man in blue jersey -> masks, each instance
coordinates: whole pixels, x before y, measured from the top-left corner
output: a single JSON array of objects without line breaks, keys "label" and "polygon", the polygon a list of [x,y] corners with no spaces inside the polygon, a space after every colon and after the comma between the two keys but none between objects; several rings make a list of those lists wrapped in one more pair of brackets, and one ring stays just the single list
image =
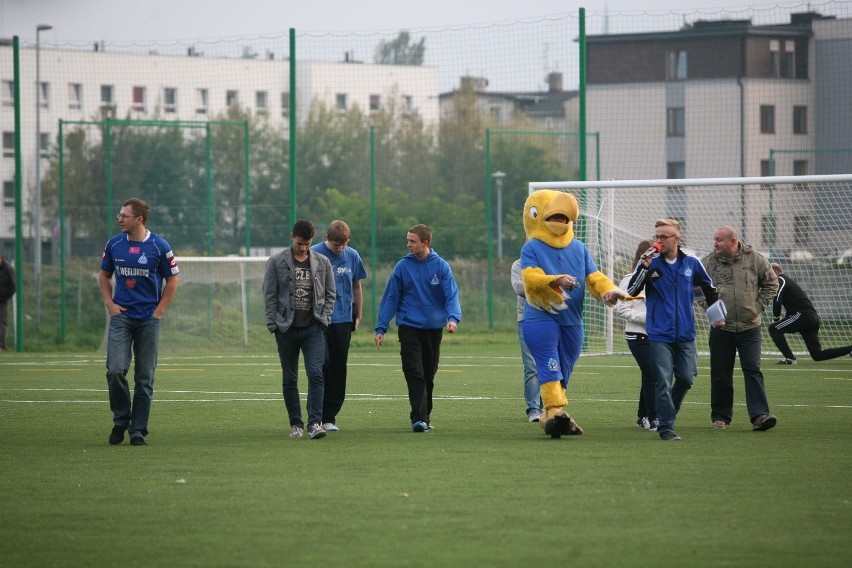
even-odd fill
[{"label": "man in blue jersey", "polygon": [[[106,361],[108,390],[114,425],[108,443],[115,445],[123,442],[125,431],[129,431],[131,446],[145,446],[152,400],[159,345],[160,320],[174,297],[179,283],[179,269],[170,245],[163,238],[147,229],[146,225],[150,208],[146,202],[138,198],[130,198],[123,203],[117,218],[121,233],[109,239],[103,252],[99,276],[99,286],[105,306],[110,316]],[[126,376],[133,356],[134,359],[134,389],[132,401]],[[114,290],[112,283],[113,275],[115,279]]]},{"label": "man in blue jersey", "polygon": [[387,285],[380,304],[375,339],[376,348],[381,348],[391,319],[396,316],[403,372],[407,383],[411,409],[410,416],[412,431],[417,432],[427,432],[431,427],[432,398],[434,386],[434,378],[438,368],[441,342],[444,327],[450,333],[455,333],[462,316],[458,288],[449,264],[430,248],[433,232],[427,225],[417,224],[407,232],[407,245],[409,253],[396,264]]},{"label": "man in blue jersey", "polygon": [[327,432],[335,432],[339,430],[336,424],[336,418],[342,407],[345,397],[348,355],[352,332],[358,328],[362,315],[363,298],[361,281],[367,277],[366,271],[360,256],[356,250],[348,246],[351,235],[349,226],[343,220],[334,220],[329,224],[325,241],[313,246],[312,250],[328,258],[332,267],[335,281],[336,297],[331,317],[331,323],[326,329],[326,352],[323,366],[324,388],[322,428]]},{"label": "man in blue jersey", "polygon": [[[701,289],[708,306],[717,303],[718,294],[709,275],[697,257],[685,253],[680,247],[680,223],[673,219],[660,219],[655,222],[655,241],[660,242],[659,253],[650,251],[641,257],[629,282],[627,290],[631,296],[637,296],[644,288],[646,300],[646,329],[656,373],[656,407],[658,422],[657,432],[663,442],[682,440],[674,431],[675,418],[688,391],[693,385],[697,370],[696,336],[693,304],[696,286]],[[723,325],[725,320],[714,320],[713,326]]]}]

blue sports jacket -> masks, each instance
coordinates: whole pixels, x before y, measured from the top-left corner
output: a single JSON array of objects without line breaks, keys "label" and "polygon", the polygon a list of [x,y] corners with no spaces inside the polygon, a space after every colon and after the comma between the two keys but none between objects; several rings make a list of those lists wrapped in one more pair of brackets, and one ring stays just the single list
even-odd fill
[{"label": "blue sports jacket", "polygon": [[647,308],[646,321],[647,335],[651,341],[670,343],[694,341],[696,335],[693,303],[696,299],[696,288],[700,289],[708,305],[713,304],[718,298],[718,294],[708,273],[697,257],[685,253],[679,248],[677,257],[674,263],[668,263],[663,256],[655,256],[646,269],[639,261],[626,291],[634,297],[644,288]]}]

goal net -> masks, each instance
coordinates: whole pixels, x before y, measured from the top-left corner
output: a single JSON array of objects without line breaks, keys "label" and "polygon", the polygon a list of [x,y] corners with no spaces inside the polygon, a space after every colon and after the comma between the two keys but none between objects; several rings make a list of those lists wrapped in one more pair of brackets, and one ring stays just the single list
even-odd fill
[{"label": "goal net", "polygon": [[[731,225],[739,232],[741,240],[755,247],[771,261],[780,263],[785,273],[798,282],[810,297],[822,320],[820,338],[825,348],[852,344],[852,260],[852,175],[808,176],[694,179],[628,180],[597,182],[535,182],[529,184],[529,190],[552,189],[570,192],[576,196],[582,211],[574,232],[588,247],[599,269],[617,283],[632,270],[632,259],[640,240],[652,240],[655,219],[664,217],[679,220],[682,232],[681,242],[685,250],[701,258],[713,251],[712,234],[718,226]],[[622,339],[624,323],[601,303],[586,297],[586,353],[613,353],[627,350]],[[708,328],[702,315],[697,320],[697,348],[706,352]],[[765,328],[772,318],[770,305],[764,315],[764,353],[778,353]],[[806,354],[803,341],[795,334],[787,337],[794,352]]]}]

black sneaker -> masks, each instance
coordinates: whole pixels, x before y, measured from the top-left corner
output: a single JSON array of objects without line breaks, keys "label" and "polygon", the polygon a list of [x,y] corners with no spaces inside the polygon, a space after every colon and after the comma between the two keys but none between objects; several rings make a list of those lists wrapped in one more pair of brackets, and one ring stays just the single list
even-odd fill
[{"label": "black sneaker", "polygon": [[678,441],[683,440],[675,432],[671,431],[667,431],[660,433],[660,439],[663,441]]},{"label": "black sneaker", "polygon": [[124,435],[126,428],[119,426],[114,426],[112,430],[108,440],[110,445],[117,445],[122,443],[124,439]]},{"label": "black sneaker", "polygon": [[765,431],[770,429],[774,427],[777,423],[777,419],[774,415],[768,414],[764,414],[755,418],[752,424],[753,431]]},{"label": "black sneaker", "polygon": [[776,364],[783,365],[793,365],[797,364],[797,360],[796,359],[792,359],[784,358],[786,359],[779,360]]},{"label": "black sneaker", "polygon": [[143,436],[134,436],[130,438],[130,444],[133,446],[146,446],[147,444]]}]

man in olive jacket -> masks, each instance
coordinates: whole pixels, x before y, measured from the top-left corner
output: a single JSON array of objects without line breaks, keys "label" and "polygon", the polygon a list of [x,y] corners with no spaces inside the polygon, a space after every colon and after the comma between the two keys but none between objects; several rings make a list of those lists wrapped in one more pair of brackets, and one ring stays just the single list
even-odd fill
[{"label": "man in olive jacket", "polygon": [[292,438],[302,438],[305,432],[305,424],[302,418],[297,380],[299,351],[301,351],[308,382],[307,408],[308,412],[308,434],[311,439],[323,438],[326,434],[321,425],[324,392],[323,369],[326,346],[324,330],[330,323],[336,296],[334,273],[329,260],[324,256],[310,250],[315,231],[310,221],[300,220],[294,224],[291,236],[292,246],[270,257],[266,265],[263,286],[267,329],[275,335],[282,371],[283,397],[288,412]]},{"label": "man in olive jacket", "polygon": [[711,328],[709,342],[711,362],[711,418],[713,428],[724,430],[731,423],[733,415],[733,372],[735,359],[738,353],[745,384],[746,404],[753,431],[765,431],[775,426],[777,419],[770,412],[760,364],[761,350],[761,315],[766,306],[772,303],[778,286],[777,278],[766,258],[750,246],[741,242],[735,229],[730,226],[721,226],[714,233],[714,252],[704,257],[702,261],[727,309],[725,326]]}]

